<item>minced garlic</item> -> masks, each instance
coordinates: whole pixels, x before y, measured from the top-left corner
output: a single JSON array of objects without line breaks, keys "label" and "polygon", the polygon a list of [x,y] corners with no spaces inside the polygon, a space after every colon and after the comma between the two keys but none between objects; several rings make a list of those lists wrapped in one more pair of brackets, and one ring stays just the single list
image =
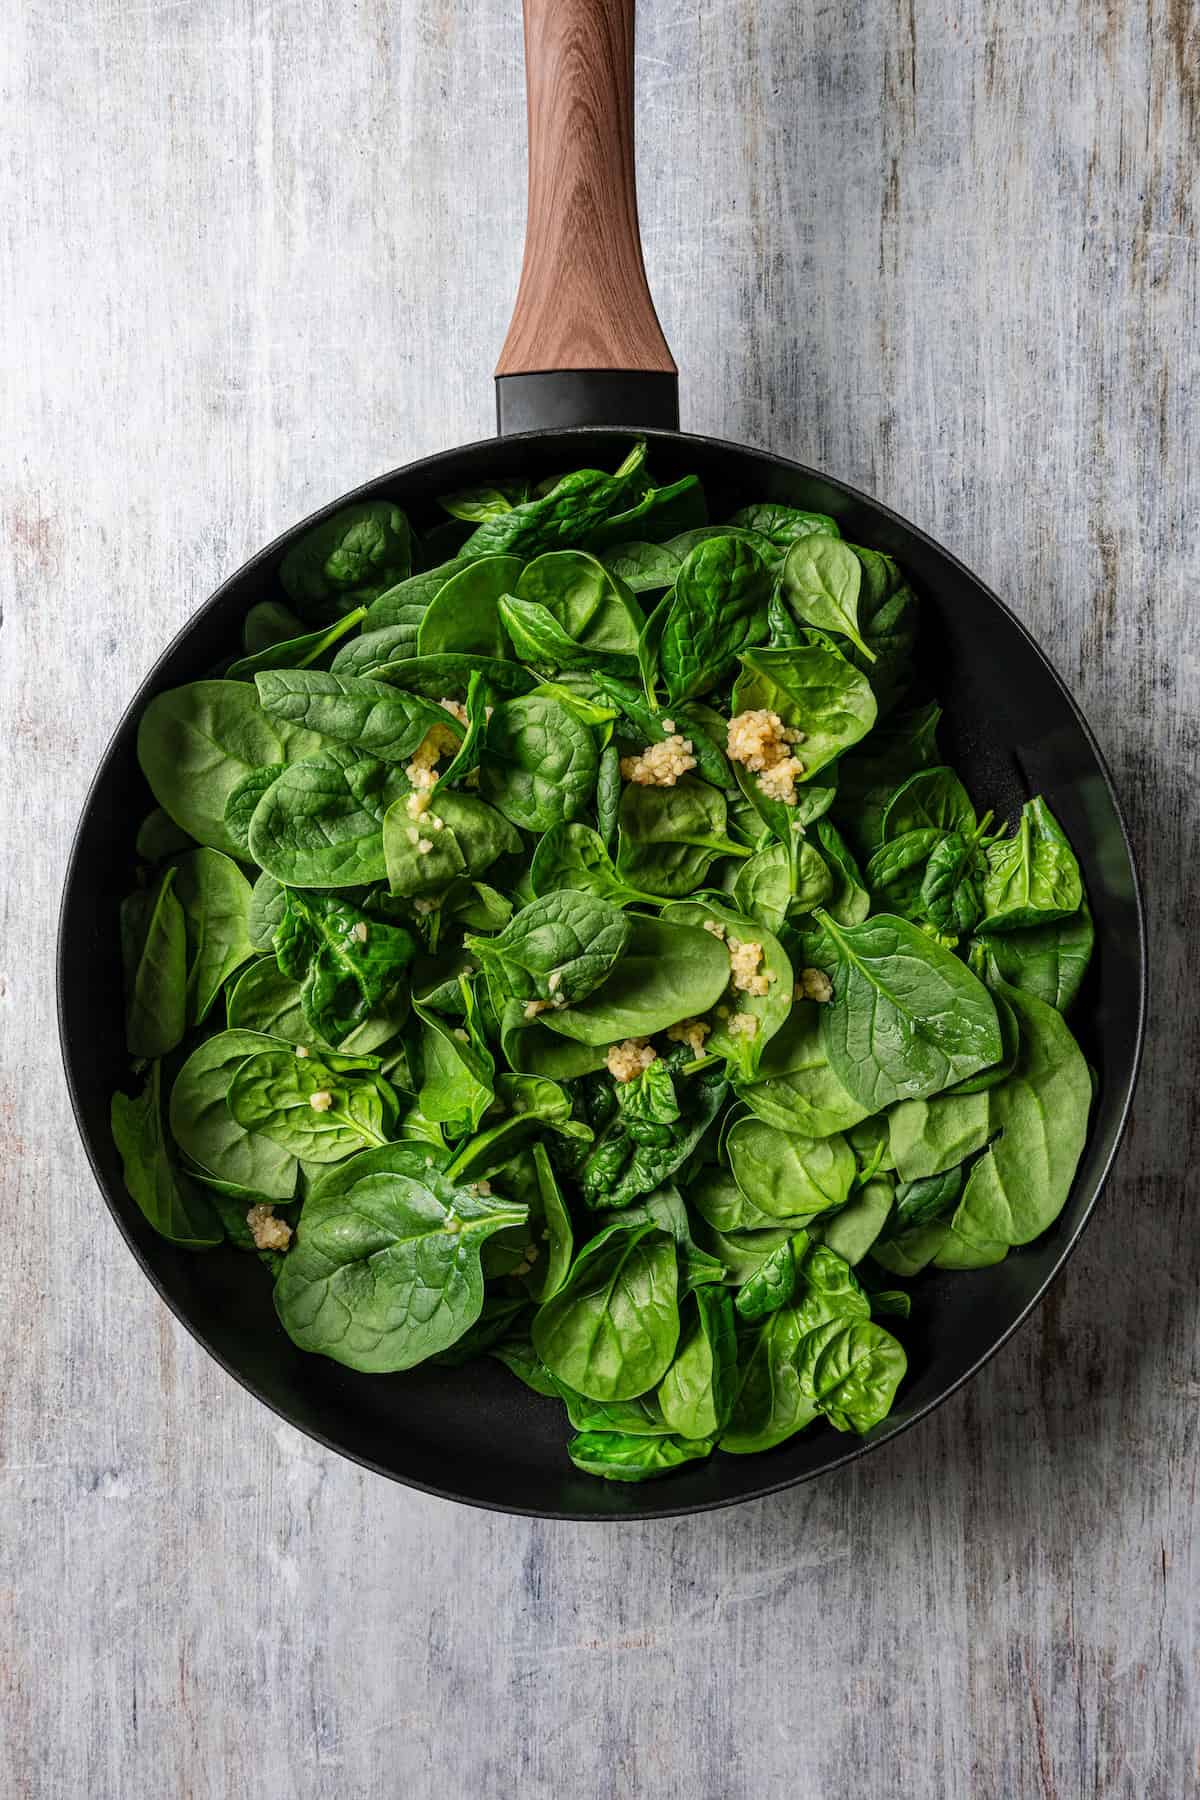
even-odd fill
[{"label": "minced garlic", "polygon": [[686,1044],[691,1048],[694,1058],[698,1060],[704,1056],[704,1043],[712,1028],[708,1023],[698,1019],[687,1019],[668,1028],[667,1037],[672,1041]]},{"label": "minced garlic", "polygon": [[250,1230],[255,1246],[260,1249],[287,1250],[293,1234],[291,1226],[274,1216],[274,1207],[272,1203],[256,1203],[250,1207],[246,1214],[246,1223]]},{"label": "minced garlic", "polygon": [[811,1000],[823,1004],[832,1001],[834,992],[831,980],[822,970],[811,967],[801,969],[794,991],[794,997],[798,1000]]},{"label": "minced garlic", "polygon": [[767,798],[791,805],[796,801],[795,785],[797,778],[804,773],[804,764],[793,754],[792,747],[804,740],[804,732],[785,726],[778,712],[767,709],[753,709],[731,718],[727,733],[727,752],[730,758],[758,775],[758,785]]},{"label": "minced garlic", "polygon": [[[439,778],[435,765],[442,756],[455,754],[459,746],[459,738],[448,725],[434,723],[414,753],[412,760],[405,766],[405,772],[414,790],[431,790]],[[440,703],[457,718],[459,714],[453,710],[462,703],[444,701]],[[419,816],[410,808],[410,816]],[[461,709],[465,723],[465,708]]]},{"label": "minced garlic", "polygon": [[309,1096],[309,1105],[314,1112],[323,1113],[329,1111],[333,1104],[333,1096],[329,1090],[317,1090]]},{"label": "minced garlic", "polygon": [[759,1022],[756,1016],[750,1013],[740,1012],[733,1015],[729,1020],[728,1029],[730,1037],[745,1037],[751,1040],[758,1034]]},{"label": "minced garlic", "polygon": [[733,989],[757,997],[764,997],[774,976],[767,972],[758,972],[763,956],[762,944],[751,942],[744,942],[730,935],[727,940],[731,971],[731,978]]},{"label": "minced garlic", "polygon": [[662,741],[648,746],[637,755],[620,758],[620,773],[624,780],[640,785],[673,788],[680,776],[697,767],[692,741],[674,733]]},{"label": "minced garlic", "polygon": [[715,919],[706,919],[702,921],[703,928],[715,937],[723,941],[726,935],[726,926]]},{"label": "minced garlic", "polygon": [[635,1079],[656,1059],[656,1052],[646,1038],[624,1040],[621,1044],[609,1046],[606,1057],[607,1067],[616,1082],[623,1084]]},{"label": "minced garlic", "polygon": [[356,943],[365,944],[368,940],[368,925],[362,921],[357,921],[350,931],[350,936]]}]

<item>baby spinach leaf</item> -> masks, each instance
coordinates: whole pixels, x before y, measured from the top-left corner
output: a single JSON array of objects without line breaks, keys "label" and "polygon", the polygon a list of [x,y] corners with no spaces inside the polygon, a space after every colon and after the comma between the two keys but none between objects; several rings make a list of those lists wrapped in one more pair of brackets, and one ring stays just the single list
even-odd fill
[{"label": "baby spinach leaf", "polygon": [[784,1305],[768,1315],[739,1349],[740,1382],[731,1419],[719,1441],[721,1449],[732,1454],[747,1454],[773,1448],[807,1426],[817,1417],[817,1405],[800,1387],[796,1369],[798,1352],[807,1328],[805,1315],[797,1305]]},{"label": "baby spinach leaf", "polygon": [[[797,1271],[794,1241],[789,1237],[766,1257],[761,1266],[743,1283],[736,1296],[736,1309],[741,1318],[751,1321],[765,1317],[791,1301],[795,1287]],[[807,1234],[800,1232],[799,1237],[802,1250],[807,1247]]]},{"label": "baby spinach leaf", "polygon": [[247,932],[252,948],[257,952],[273,951],[275,932],[282,919],[286,902],[284,886],[269,874],[261,873],[252,887],[247,916]]},{"label": "baby spinach leaf", "polygon": [[822,1041],[820,1004],[810,1001],[796,1001],[787,1020],[767,1046],[758,1067],[756,1080],[735,1083],[736,1096],[770,1127],[811,1138],[823,1138],[845,1130],[861,1121],[870,1109],[849,1093],[830,1066]]},{"label": "baby spinach leaf", "polygon": [[638,472],[636,458],[630,457],[612,477],[598,470],[578,470],[560,478],[548,491],[482,521],[463,547],[463,554],[475,557],[503,552],[529,558],[541,552],[583,542],[618,506]]},{"label": "baby spinach leaf", "polygon": [[138,760],[157,802],[196,841],[235,856],[242,852],[225,827],[225,807],[231,793],[248,774],[264,766],[298,761],[323,747],[319,734],[266,717],[252,687],[240,681],[201,681],[157,695],[143,713],[138,732]]},{"label": "baby spinach leaf", "polygon": [[855,1159],[844,1137],[836,1133],[818,1141],[778,1130],[756,1117],[747,1117],[735,1122],[726,1139],[726,1154],[738,1187],[752,1204],[771,1218],[805,1221],[832,1207],[844,1205],[849,1196],[855,1172]]},{"label": "baby spinach leaf", "polygon": [[372,917],[342,895],[288,888],[283,919],[274,938],[280,970],[301,984],[300,997],[304,1017],[316,1037],[334,1045],[341,1043],[394,995],[417,946],[408,930]]},{"label": "baby spinach leaf", "polygon": [[775,843],[755,852],[737,871],[732,892],[735,903],[743,914],[760,922],[770,930],[777,930],[785,922],[792,897],[792,880],[788,854],[784,845]]},{"label": "baby spinach leaf", "polygon": [[862,583],[862,566],[853,549],[833,536],[811,533],[796,539],[785,558],[781,579],[781,595],[794,617],[804,624],[848,637],[871,664],[877,655],[861,637],[858,620],[859,593]]},{"label": "baby spinach leaf", "polygon": [[467,937],[466,946],[496,979],[506,998],[564,1004],[581,1000],[606,978],[626,946],[630,932],[629,921],[620,910],[593,896],[567,890],[537,899],[521,910],[506,929],[495,938]]},{"label": "baby spinach leaf", "polygon": [[460,553],[391,585],[370,602],[364,623],[370,632],[388,629],[410,621],[416,615],[414,630],[419,628],[420,620],[441,589],[451,578],[478,558]]},{"label": "baby spinach leaf", "polygon": [[890,1176],[876,1175],[861,1186],[842,1209],[815,1222],[812,1228],[812,1236],[852,1267],[862,1261],[871,1249],[885,1227],[893,1206],[894,1184]]},{"label": "baby spinach leaf", "polygon": [[304,633],[304,621],[290,608],[275,600],[266,600],[256,604],[249,609],[243,624],[243,643],[246,654],[251,655],[275,645],[295,639]]},{"label": "baby spinach leaf", "polygon": [[453,575],[442,587],[429,605],[418,631],[417,655],[423,657],[448,653],[502,659],[509,655],[509,642],[496,605],[502,595],[511,592],[521,571],[521,558],[509,555],[492,555],[473,562]]},{"label": "baby spinach leaf", "polygon": [[416,657],[418,630],[426,609],[422,603],[397,607],[395,622],[386,626],[366,631],[344,643],[332,660],[331,669],[334,673],[359,677],[373,677],[378,669],[396,661]]},{"label": "baby spinach leaf", "polygon": [[555,1032],[592,1046],[616,1043],[630,1037],[649,1037],[671,1025],[706,1013],[721,995],[729,979],[729,960],[724,945],[702,929],[635,915],[625,949],[606,980],[584,1000],[565,1009],[543,1012],[540,1020]]},{"label": "baby spinach leaf", "polygon": [[314,1032],[302,1009],[299,984],[283,973],[272,955],[256,960],[243,971],[229,989],[227,1001],[227,1024],[229,1028],[255,1032],[296,1045],[326,1049],[336,1048]]},{"label": "baby spinach leaf", "polygon": [[870,897],[865,882],[852,853],[842,836],[830,819],[823,817],[816,822],[816,835],[821,848],[823,863],[830,880],[829,892],[809,901],[807,911],[822,904],[838,924],[851,925],[862,923],[870,913]]},{"label": "baby spinach leaf", "polygon": [[602,554],[605,567],[635,593],[656,591],[672,586],[680,566],[680,559],[664,545],[640,540],[630,540],[615,545]]},{"label": "baby spinach leaf", "polygon": [[593,556],[577,550],[550,552],[527,563],[511,593],[519,603],[544,609],[569,641],[594,652],[635,657],[642,618],[636,602],[623,582]]},{"label": "baby spinach leaf", "polygon": [[1017,1016],[1021,1045],[1013,1073],[986,1093],[990,1148],[972,1167],[947,1240],[936,1259],[940,1267],[979,1267],[1000,1259],[1010,1246],[1030,1242],[1052,1224],[1065,1205],[1086,1137],[1092,1090],[1086,1061],[1059,1013],[1031,995],[1013,987],[1000,990]]},{"label": "baby spinach leaf", "polygon": [[731,515],[730,524],[756,533],[768,539],[778,550],[783,551],[798,541],[812,535],[821,535],[836,539],[841,536],[837,522],[831,516],[775,503],[760,503],[743,507]]},{"label": "baby spinach leaf", "polygon": [[261,671],[305,668],[316,661],[363,621],[367,610],[360,607],[346,614],[332,625],[315,631],[272,642],[234,662],[226,672],[225,678],[231,680],[253,680]]},{"label": "baby spinach leaf", "polygon": [[629,537],[650,540],[657,546],[683,531],[703,525],[707,520],[707,509],[702,486],[697,476],[687,475],[666,487],[649,487],[631,507],[613,514],[592,532],[586,547],[596,554],[607,547],[622,545]]},{"label": "baby spinach leaf", "polygon": [[387,872],[384,844],[384,819],[394,802],[410,790],[404,770],[339,744],[289,766],[264,795],[250,821],[250,852],[259,865],[283,884],[319,888],[362,886],[382,879]]},{"label": "baby spinach leaf", "polygon": [[957,832],[969,837],[975,834],[977,827],[975,808],[959,778],[948,767],[934,767],[921,770],[910,777],[896,790],[883,812],[880,841],[885,845],[917,831],[928,831],[943,834]]},{"label": "baby spinach leaf", "polygon": [[925,827],[907,831],[876,849],[867,864],[866,877],[872,896],[878,908],[908,919],[920,919],[924,911],[922,892],[930,857],[947,838],[937,827]]},{"label": "baby spinach leaf", "polygon": [[686,1439],[716,1437],[728,1422],[737,1389],[737,1358],[733,1305],[729,1294],[721,1287],[705,1286],[697,1288],[687,1301],[677,1353],[656,1391],[662,1416],[671,1431]]},{"label": "baby spinach leaf", "polygon": [[[414,822],[402,801],[395,803],[384,818],[383,841],[388,880],[392,893],[414,899],[442,892],[457,877],[475,877],[483,874],[500,856],[518,851],[521,839],[505,817],[482,801],[461,792],[438,793],[433,811]],[[433,827],[433,818],[442,820],[441,829]]]},{"label": "baby spinach leaf", "polygon": [[1086,899],[1077,914],[1065,920],[977,938],[987,953],[989,969],[1005,983],[1031,993],[1064,1014],[1076,999],[1090,961],[1095,934]]},{"label": "baby spinach leaf", "polygon": [[[494,1099],[495,1062],[475,1025],[470,1003],[462,1025],[452,1025],[446,1019],[415,1002],[412,1009],[421,1023],[420,1050],[421,1082],[417,1098],[423,1116],[445,1126],[449,1136],[456,1138],[475,1132]],[[470,996],[470,988],[464,983],[464,997]]]},{"label": "baby spinach leaf", "polygon": [[177,866],[175,893],[184,911],[187,945],[187,1001],[189,1024],[203,1023],[227,979],[255,954],[247,931],[252,888],[234,862],[213,849],[200,848],[181,858]]},{"label": "baby spinach leaf", "polygon": [[876,702],[868,682],[838,651],[821,643],[785,649],[750,649],[741,654],[742,669],[733,687],[733,713],[762,709],[777,713],[785,725],[805,733],[795,750],[804,767],[804,782],[864,737],[876,720]]},{"label": "baby spinach leaf", "polygon": [[479,1196],[456,1186],[430,1165],[424,1149],[390,1145],[354,1157],[320,1180],[306,1198],[298,1233],[275,1288],[275,1305],[284,1329],[302,1349],[318,1352],[357,1371],[383,1373],[411,1367],[455,1343],[481,1314],[484,1292],[479,1253],[491,1234],[523,1222],[525,1209],[503,1198]]},{"label": "baby spinach leaf", "polygon": [[723,856],[747,857],[749,852],[726,835],[727,809],[724,797],[717,788],[686,774],[670,787],[645,786],[632,782],[626,783],[620,805],[617,874],[632,886],[663,897],[684,897],[702,884],[713,862]]},{"label": "baby spinach leaf", "polygon": [[616,839],[618,827],[622,784],[619,748],[610,742],[601,754],[597,777],[596,806],[599,836],[606,851]]},{"label": "baby spinach leaf", "polygon": [[[607,1130],[584,1161],[577,1177],[586,1204],[598,1209],[628,1208],[632,1202],[663,1187],[692,1155],[714,1121],[726,1097],[727,1087],[720,1070],[707,1070],[681,1088],[682,1105],[673,1111],[661,1106],[656,1117],[652,1101],[662,1102],[664,1069],[653,1063],[645,1076],[627,1086],[643,1090],[634,1103],[626,1100]],[[666,1087],[674,1106],[674,1087],[666,1076]]]},{"label": "baby spinach leaf", "polygon": [[686,1294],[703,1285],[723,1282],[725,1278],[723,1264],[698,1246],[693,1237],[688,1207],[678,1189],[666,1182],[622,1214],[627,1227],[639,1220],[649,1220],[671,1235],[676,1246],[680,1293]]},{"label": "baby spinach leaf", "polygon": [[350,1073],[314,1056],[300,1057],[291,1045],[260,1051],[238,1064],[228,1088],[227,1105],[233,1120],[246,1131],[268,1139],[290,1154],[309,1163],[334,1163],[361,1150],[386,1144],[399,1112],[394,1091],[373,1069]]},{"label": "baby spinach leaf", "polygon": [[539,897],[565,889],[588,893],[615,906],[623,907],[632,904],[662,905],[661,897],[645,893],[622,882],[598,834],[582,823],[557,824],[544,834],[534,852],[530,872],[534,893]]},{"label": "baby spinach leaf", "polygon": [[[754,1079],[767,1046],[787,1020],[792,1007],[794,979],[791,965],[777,938],[766,927],[721,904],[706,899],[678,902],[663,909],[663,922],[700,926],[707,930],[717,926],[731,956],[756,944],[762,955],[748,979],[766,984],[766,992],[760,994],[732,985],[723,1004],[727,1012],[717,1009],[711,1017],[711,1031],[704,1044],[705,1053],[722,1057],[729,1063],[731,1076],[746,1082]],[[748,1035],[735,1021],[750,1018],[756,1023]]]},{"label": "baby spinach leaf", "polygon": [[740,651],[767,636],[766,608],[773,580],[765,562],[750,545],[731,536],[707,538],[685,557],[678,574],[658,644],[657,657],[669,702],[681,703],[708,691],[721,680]]},{"label": "baby spinach leaf", "polygon": [[632,1398],[657,1385],[672,1361],[679,1336],[676,1254],[672,1239],[653,1225],[640,1223],[626,1229],[619,1223],[604,1230],[578,1253],[564,1287],[536,1313],[532,1326],[533,1347],[552,1374],[583,1395],[604,1401]]},{"label": "baby spinach leaf", "polygon": [[227,1094],[237,1069],[250,1057],[281,1047],[294,1058],[294,1050],[256,1032],[230,1029],[205,1041],[188,1057],[176,1078],[170,1098],[169,1119],[173,1139],[188,1157],[219,1179],[239,1185],[273,1201],[289,1201],[295,1192],[297,1173],[296,1157],[271,1139],[245,1130],[234,1118],[227,1104]]},{"label": "baby spinach leaf", "polygon": [[713,1448],[712,1439],[692,1440],[672,1435],[651,1437],[605,1432],[578,1433],[567,1445],[568,1454],[575,1467],[588,1474],[612,1481],[639,1482],[669,1474],[691,1461],[706,1458]]},{"label": "baby spinach leaf", "polygon": [[499,602],[498,613],[514,652],[522,662],[551,674],[573,670],[603,670],[618,674],[636,674],[636,660],[633,655],[589,648],[568,635],[548,608],[535,602],[505,595]]},{"label": "baby spinach leaf", "polygon": [[343,508],[305,534],[283,557],[279,570],[282,586],[303,617],[317,620],[337,617],[361,602],[369,601],[410,574],[412,555],[411,531],[404,513],[389,501],[365,501]]},{"label": "baby spinach leaf", "polygon": [[464,489],[450,495],[439,497],[439,503],[453,519],[477,523],[484,519],[508,512],[512,507],[528,498],[527,484],[508,483],[503,486],[483,486]]},{"label": "baby spinach leaf", "polygon": [[987,1144],[990,1134],[987,1091],[972,1093],[944,1093],[927,1100],[903,1101],[888,1113],[889,1149],[896,1170],[903,1183],[917,1181],[953,1168]]},{"label": "baby spinach leaf", "polygon": [[589,803],[595,787],[599,758],[593,734],[566,707],[553,700],[530,695],[498,704],[487,727],[480,785],[482,795],[515,825],[541,833],[560,823],[575,819]]},{"label": "baby spinach leaf", "polygon": [[284,771],[286,764],[272,764],[252,771],[240,780],[230,793],[225,805],[224,824],[229,840],[236,845],[236,855],[240,861],[248,862],[252,860],[249,844],[249,830],[253,815],[262,797]]},{"label": "baby spinach leaf", "polygon": [[595,1046],[568,1039],[549,1029],[545,1023],[546,1014],[529,1019],[524,1002],[513,1000],[504,1007],[500,1022],[501,1049],[505,1059],[513,1070],[558,1081],[569,1081],[604,1067],[607,1052],[603,1045]]},{"label": "baby spinach leaf", "polygon": [[847,1091],[872,1112],[899,1100],[927,1097],[999,1059],[1002,1047],[996,1010],[986,989],[956,957],[903,919],[883,914],[851,927],[838,926],[826,912],[817,915],[839,956],[833,1001],[822,1008],[822,1041],[829,1063]]},{"label": "baby spinach leaf", "polygon": [[463,728],[453,716],[434,703],[368,677],[308,670],[273,670],[257,676],[256,685],[261,705],[268,714],[296,726],[304,726],[331,742],[348,745],[382,761],[397,763],[408,760],[434,725],[445,727],[461,738]]},{"label": "baby spinach leaf", "polygon": [[167,1240],[188,1249],[204,1249],[220,1243],[225,1233],[204,1196],[172,1165],[162,1124],[160,1095],[161,1063],[152,1061],[141,1094],[132,1098],[120,1093],[113,1094],[111,1105],[111,1130],[121,1160],[127,1189],[148,1222]]},{"label": "baby spinach leaf", "polygon": [[169,867],[154,887],[136,892],[122,903],[120,919],[125,985],[126,1044],[132,1056],[153,1058],[167,1055],[182,1041],[188,1020],[186,915],[174,890],[178,871]]},{"label": "baby spinach leaf", "polygon": [[797,1374],[802,1388],[811,1394],[818,1409],[838,1430],[864,1434],[888,1415],[897,1388],[907,1369],[907,1360],[903,1349],[893,1335],[867,1319],[847,1322],[837,1318],[809,1333],[800,1349]]},{"label": "baby spinach leaf", "polygon": [[1043,926],[1067,919],[1079,911],[1083,896],[1079,866],[1066,838],[1041,796],[1025,803],[1014,836],[990,845],[987,852],[988,872],[983,886],[981,932],[999,934],[1034,926]]},{"label": "baby spinach leaf", "polygon": [[446,652],[408,657],[381,665],[373,671],[374,679],[428,699],[458,698],[466,695],[472,673],[477,673],[494,696],[526,694],[537,685],[536,677],[520,664],[483,655]]},{"label": "baby spinach leaf", "polygon": [[920,901],[926,917],[939,932],[954,935],[969,932],[980,920],[983,904],[982,893],[985,864],[979,845],[980,832],[990,820],[990,813],[975,834],[969,835],[953,832],[934,847],[929,856],[921,886]]}]

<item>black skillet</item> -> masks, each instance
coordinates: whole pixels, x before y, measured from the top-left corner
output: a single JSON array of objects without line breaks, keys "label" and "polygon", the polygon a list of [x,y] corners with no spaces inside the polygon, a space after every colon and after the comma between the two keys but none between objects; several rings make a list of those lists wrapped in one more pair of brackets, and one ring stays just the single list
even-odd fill
[{"label": "black skillet", "polygon": [[[1008,1338],[1062,1267],[1095,1204],[1126,1122],[1140,1054],[1145,996],[1145,952],[1140,897],[1131,848],[1108,771],[1086,722],[1036,643],[996,596],[920,531],[855,490],[792,462],[678,431],[677,378],[641,269],[632,158],[633,0],[525,0],[530,140],[529,222],[520,293],[497,379],[501,442],[485,441],[399,469],[343,496],[261,552],[215,594],[171,645],[133,699],[94,778],[72,850],[62,907],[58,959],[60,1029],[67,1077],[80,1130],[99,1184],[130,1247],[173,1312],[232,1375],[301,1431],[381,1474],[436,1494],[485,1507],[553,1517],[619,1519],[689,1512],[763,1495],[837,1466],[892,1437],[944,1400]],[[202,675],[236,645],[247,608],[277,591],[277,566],[293,539],[349,500],[394,497],[420,527],[438,518],[437,495],[505,475],[532,479],[579,466],[614,468],[628,449],[631,426],[646,434],[657,481],[698,473],[716,520],[748,501],[775,500],[836,515],[847,537],[894,554],[923,596],[925,670],[945,707],[944,752],[987,804],[1012,811],[1035,790],[1045,793],[1081,860],[1096,924],[1096,956],[1074,1023],[1099,1079],[1089,1140],[1066,1209],[1045,1237],[992,1270],[925,1276],[905,1336],[911,1370],[892,1415],[863,1441],[817,1427],[766,1455],[713,1457],[657,1484],[607,1484],[576,1473],[567,1460],[561,1407],[528,1393],[494,1362],[368,1378],[295,1349],[277,1324],[261,1265],[229,1249],[198,1256],[175,1250],[149,1228],[126,1192],[108,1126],[109,1095],[126,1078],[117,923],[118,901],[131,884],[136,825],[151,802],[134,757],[137,719],[153,694]]]}]

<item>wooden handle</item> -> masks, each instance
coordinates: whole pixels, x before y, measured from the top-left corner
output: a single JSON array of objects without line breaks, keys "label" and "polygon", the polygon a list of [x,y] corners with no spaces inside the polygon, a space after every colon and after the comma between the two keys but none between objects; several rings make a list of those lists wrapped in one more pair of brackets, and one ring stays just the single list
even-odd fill
[{"label": "wooden handle", "polygon": [[524,0],[528,130],[528,211],[523,265],[514,313],[496,371],[497,376],[564,370],[612,370],[675,373],[676,367],[658,321],[645,276],[638,223],[633,140],[634,0]]}]

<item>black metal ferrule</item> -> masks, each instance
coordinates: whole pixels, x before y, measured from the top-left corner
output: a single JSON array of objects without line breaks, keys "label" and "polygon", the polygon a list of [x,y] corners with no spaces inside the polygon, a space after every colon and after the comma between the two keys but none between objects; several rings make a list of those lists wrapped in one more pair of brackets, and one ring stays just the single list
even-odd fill
[{"label": "black metal ferrule", "polygon": [[501,376],[496,378],[498,430],[501,436],[555,427],[648,427],[675,430],[679,428],[678,377],[675,373],[597,370],[568,370]]}]

